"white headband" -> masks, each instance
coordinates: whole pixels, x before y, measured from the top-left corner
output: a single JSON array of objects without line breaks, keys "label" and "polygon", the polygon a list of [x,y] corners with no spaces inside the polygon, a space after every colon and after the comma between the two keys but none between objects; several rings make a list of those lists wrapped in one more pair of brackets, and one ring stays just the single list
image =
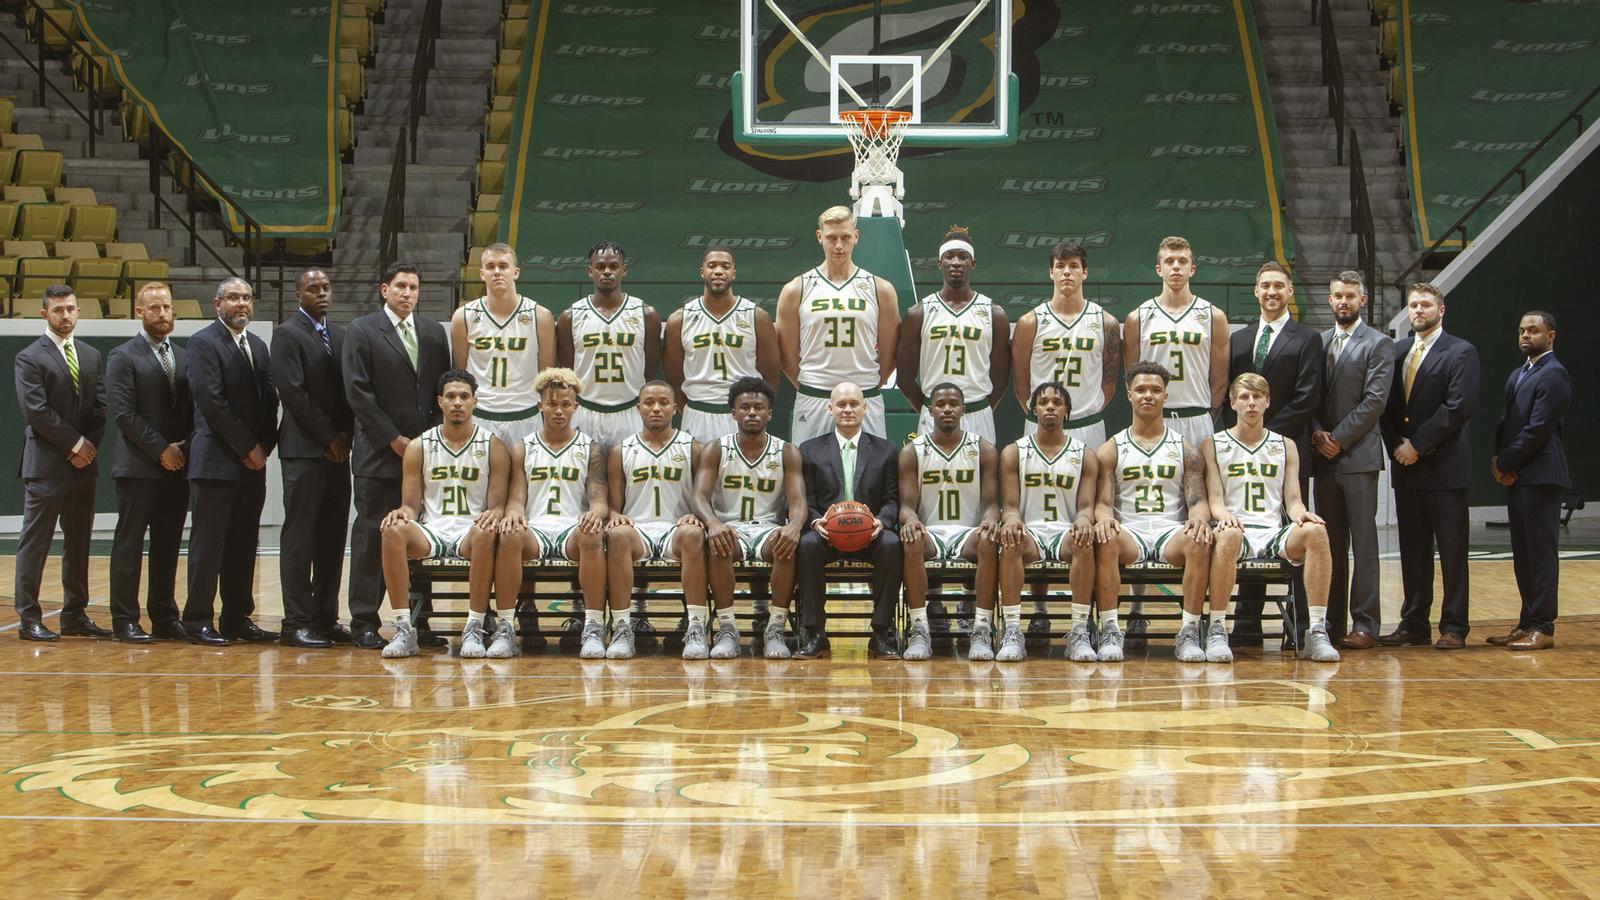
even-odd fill
[{"label": "white headband", "polygon": [[940,246],[938,255],[941,257],[947,252],[958,249],[967,251],[968,255],[975,259],[975,251],[973,245],[967,241],[959,238],[955,238],[946,241]]}]

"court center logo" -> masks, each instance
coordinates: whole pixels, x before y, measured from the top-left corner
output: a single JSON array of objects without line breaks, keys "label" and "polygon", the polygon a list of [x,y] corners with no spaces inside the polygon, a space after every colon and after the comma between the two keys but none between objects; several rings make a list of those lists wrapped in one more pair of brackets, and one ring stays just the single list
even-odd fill
[{"label": "court center logo", "polygon": [[[1029,688],[1020,673],[997,673],[1001,683],[938,689],[914,702],[875,698],[867,688],[844,707],[789,691],[601,688],[566,694],[517,697],[518,679],[498,680],[481,672],[463,681],[465,704],[427,707],[411,702],[412,679],[396,679],[394,705],[370,697],[316,696],[292,700],[297,721],[326,720],[326,730],[133,736],[77,736],[84,744],[12,768],[0,814],[60,815],[60,798],[102,813],[264,821],[346,820],[504,824],[555,819],[600,822],[787,822],[825,824],[939,824],[1205,821],[1328,808],[1413,804],[1425,810],[1440,800],[1570,784],[1592,785],[1593,739],[1557,738],[1510,726],[1358,734],[1332,725],[1326,714],[1338,701],[1326,688],[1289,680],[1201,681],[1123,686],[1118,677],[1061,688]],[[1165,802],[1152,803],[1141,793],[1159,776]],[[398,719],[410,728],[372,730]]]}]

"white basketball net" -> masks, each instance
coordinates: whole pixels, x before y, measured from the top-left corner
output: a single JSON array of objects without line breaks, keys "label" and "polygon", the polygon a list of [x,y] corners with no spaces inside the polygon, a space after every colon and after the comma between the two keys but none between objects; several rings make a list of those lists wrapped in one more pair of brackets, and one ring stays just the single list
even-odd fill
[{"label": "white basketball net", "polygon": [[909,113],[893,110],[867,109],[840,113],[841,124],[853,148],[855,157],[855,181],[861,184],[894,184],[898,179],[897,159],[906,128],[912,118]]}]

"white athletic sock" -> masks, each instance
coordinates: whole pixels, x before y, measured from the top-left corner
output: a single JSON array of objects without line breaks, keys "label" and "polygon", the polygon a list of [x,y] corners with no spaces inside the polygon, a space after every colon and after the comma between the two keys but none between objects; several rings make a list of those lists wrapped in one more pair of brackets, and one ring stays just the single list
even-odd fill
[{"label": "white athletic sock", "polygon": [[392,620],[392,624],[397,628],[403,625],[410,627],[411,622],[408,609],[396,611]]},{"label": "white athletic sock", "polygon": [[1003,621],[1006,626],[1020,625],[1021,613],[1021,603],[1014,605],[1002,605],[1002,617]]},{"label": "white athletic sock", "polygon": [[919,622],[925,625],[928,623],[928,616],[926,606],[916,608],[909,610],[909,616],[912,622]]},{"label": "white athletic sock", "polygon": [[627,622],[631,620],[633,613],[632,609],[627,608],[615,609],[611,610],[613,623]]},{"label": "white athletic sock", "polygon": [[1120,629],[1119,618],[1119,608],[1114,607],[1108,610],[1100,610],[1099,617],[1102,628],[1116,628]]},{"label": "white athletic sock", "polygon": [[1226,630],[1226,624],[1227,614],[1226,610],[1212,610],[1209,614],[1208,629],[1211,624],[1221,623]]},{"label": "white athletic sock", "polygon": [[1326,606],[1308,606],[1310,626],[1314,627],[1325,623],[1327,610]]},{"label": "white athletic sock", "polygon": [[698,622],[703,624],[707,621],[709,612],[709,607],[704,605],[686,605],[687,616],[691,622]]},{"label": "white athletic sock", "polygon": [[731,606],[725,609],[719,609],[717,612],[717,618],[720,626],[725,626],[737,629],[736,615],[734,610]]},{"label": "white athletic sock", "polygon": [[775,607],[771,607],[769,613],[769,623],[781,628],[786,625],[788,618],[788,610],[783,608]]},{"label": "white athletic sock", "polygon": [[986,629],[990,627],[993,619],[993,609],[976,608],[975,613],[974,629]]},{"label": "white athletic sock", "polygon": [[596,622],[603,623],[604,619],[604,612],[600,610],[589,609],[585,608],[585,618],[586,622]]},{"label": "white athletic sock", "polygon": [[1202,617],[1197,613],[1191,613],[1187,611],[1183,611],[1182,616],[1182,624],[1185,628],[1191,625],[1198,625]]},{"label": "white athletic sock", "polygon": [[[1087,603],[1079,603],[1075,602],[1071,604],[1072,624],[1075,628],[1080,625],[1087,626],[1088,620],[1090,615],[1091,605]],[[1114,618],[1115,612],[1114,610],[1110,612]]]},{"label": "white athletic sock", "polygon": [[467,624],[477,623],[481,625],[486,616],[486,612],[482,611],[473,611],[469,610],[467,614]]}]

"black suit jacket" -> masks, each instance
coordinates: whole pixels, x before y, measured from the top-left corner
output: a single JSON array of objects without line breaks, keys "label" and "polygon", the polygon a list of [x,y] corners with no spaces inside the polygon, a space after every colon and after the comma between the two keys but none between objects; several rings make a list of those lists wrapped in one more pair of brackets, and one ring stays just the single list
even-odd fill
[{"label": "black suit jacket", "polygon": [[169,387],[165,374],[147,338],[141,333],[112,350],[108,357],[106,378],[109,415],[116,426],[112,475],[116,478],[159,479],[175,475],[160,464],[160,457],[170,443],[185,442],[184,452],[187,459],[194,423],[192,399],[185,369],[185,351],[169,339],[174,370],[173,384]]},{"label": "black suit jacket", "polygon": [[[1296,441],[1302,482],[1310,476],[1312,463],[1311,435],[1314,416],[1322,402],[1322,373],[1325,366],[1325,353],[1320,334],[1290,318],[1275,337],[1259,373],[1254,366],[1255,344],[1257,340],[1258,315],[1230,336],[1229,383],[1240,374],[1252,372],[1263,375],[1268,382],[1271,396],[1265,419],[1266,428]],[[1236,416],[1225,398],[1222,418],[1225,425],[1231,427],[1236,421]]]},{"label": "black suit jacket", "polygon": [[352,472],[357,476],[398,479],[402,476],[401,458],[388,446],[398,436],[414,438],[438,422],[437,380],[452,367],[447,336],[441,324],[412,312],[418,345],[418,364],[414,369],[399,336],[382,305],[378,309],[351,322],[345,336],[342,358],[346,397],[355,419],[352,454]]},{"label": "black suit jacket", "polygon": [[265,341],[246,332],[251,357],[248,361],[235,341],[231,331],[219,318],[192,336],[186,346],[186,371],[194,402],[194,428],[187,471],[190,478],[236,481],[245,470],[242,459],[258,444],[269,455],[276,444],[278,403],[270,369],[270,355]]},{"label": "black suit jacket", "polygon": [[1415,376],[1411,396],[1407,402],[1404,385],[1406,358],[1415,343],[1414,335],[1394,344],[1394,379],[1381,425],[1385,445],[1391,457],[1401,441],[1409,439],[1420,458],[1411,466],[1391,465],[1391,481],[1395,486],[1421,490],[1466,490],[1471,481],[1471,449],[1469,424],[1479,395],[1480,365],[1476,349],[1468,342],[1447,333],[1441,333],[1422,361]]},{"label": "black suit jacket", "polygon": [[[898,485],[898,450],[892,442],[863,431],[858,436],[853,490],[857,500],[873,509],[886,530],[898,529],[899,498]],[[800,444],[809,515],[812,520],[822,517],[831,504],[844,500],[843,467],[836,432],[830,429],[827,433]]]},{"label": "black suit jacket", "polygon": [[79,388],[75,393],[66,360],[49,335],[43,335],[17,353],[15,360],[15,386],[19,405],[26,427],[18,474],[21,478],[52,478],[69,479],[98,473],[98,459],[84,470],[74,468],[68,460],[80,437],[99,447],[106,425],[106,400],[100,351],[75,337],[72,343],[79,370]]},{"label": "black suit jacket", "polygon": [[1571,385],[1568,373],[1552,352],[1545,354],[1527,375],[1518,380],[1521,367],[1511,373],[1506,382],[1504,408],[1495,433],[1495,463],[1502,472],[1517,475],[1517,485],[1558,485],[1566,489],[1571,486],[1561,427],[1571,399]]},{"label": "black suit jacket", "polygon": [[279,458],[322,458],[337,434],[352,435],[353,415],[345,395],[341,357],[345,336],[344,330],[330,321],[327,325],[332,353],[324,349],[322,340],[308,316],[297,308],[273,333],[271,368],[283,413],[280,429],[278,449]]}]

